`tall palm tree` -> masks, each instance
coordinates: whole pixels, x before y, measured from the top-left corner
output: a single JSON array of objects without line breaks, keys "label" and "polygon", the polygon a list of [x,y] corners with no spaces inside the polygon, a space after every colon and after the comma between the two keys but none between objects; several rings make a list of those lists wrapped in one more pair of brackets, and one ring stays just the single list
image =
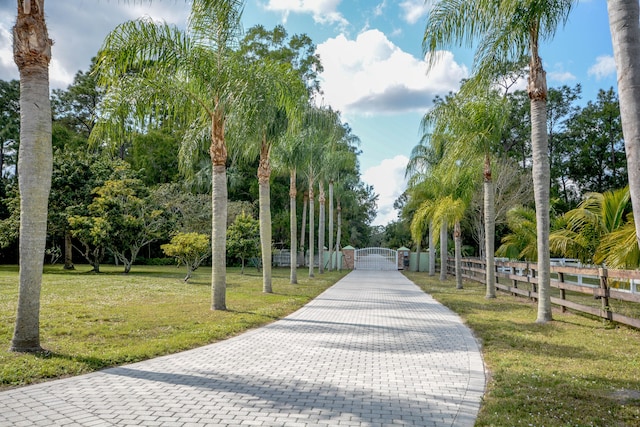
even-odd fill
[{"label": "tall palm tree", "polygon": [[439,0],[432,8],[426,24],[423,41],[423,48],[431,65],[437,61],[439,49],[451,45],[468,45],[479,42],[475,60],[475,75],[489,77],[495,75],[495,64],[515,63],[526,53],[529,57],[529,75],[528,92],[531,103],[531,127],[534,198],[536,203],[539,286],[538,312],[536,322],[543,323],[552,320],[550,293],[550,253],[549,244],[550,222],[550,170],[548,152],[548,139],[546,127],[546,109],[547,93],[546,74],[539,53],[540,40],[552,38],[561,23],[565,22],[576,0]]},{"label": "tall palm tree", "polygon": [[146,19],[123,23],[108,35],[98,55],[97,68],[101,82],[108,88],[104,106],[104,121],[94,128],[91,139],[108,141],[118,123],[110,122],[110,115],[116,117],[123,105],[129,108],[128,117],[140,126],[148,126],[158,122],[173,122],[186,128],[180,151],[181,166],[188,171],[187,165],[198,158],[203,149],[203,144],[207,144],[212,170],[212,310],[226,310],[226,245],[227,189],[226,167],[227,157],[227,132],[234,129],[233,114],[246,106],[248,82],[252,79],[235,51],[241,32],[241,18],[244,5],[244,0],[193,0],[186,31]]},{"label": "tall palm tree", "polygon": [[274,166],[279,170],[285,170],[289,173],[290,222],[290,284],[297,284],[297,254],[298,250],[297,231],[297,208],[296,204],[297,190],[297,169],[301,165],[303,152],[302,139],[295,134],[287,134],[281,144],[274,146]]},{"label": "tall palm tree", "polygon": [[[640,29],[638,23],[640,16],[640,7],[637,0],[607,0],[608,14],[612,38],[612,42],[618,77],[618,87],[620,110],[627,160],[628,180],[634,217],[640,219],[640,124],[638,120],[640,113]],[[635,222],[637,242],[640,248],[640,221]]]},{"label": "tall palm tree", "polygon": [[[482,171],[484,202],[485,250],[486,258],[486,298],[496,298],[495,281],[494,239],[495,231],[495,195],[492,165],[492,148],[500,141],[507,103],[495,91],[471,90],[466,82],[458,94],[447,96],[442,102],[437,102],[433,109],[423,117],[423,129],[432,129],[432,138],[437,135],[437,140],[442,146],[443,155],[438,167],[444,168],[443,176],[453,177],[462,177],[461,170],[468,169]],[[465,197],[458,197],[466,202],[464,206],[468,206],[471,184],[465,188]],[[456,178],[454,178],[454,185],[459,186]]]},{"label": "tall palm tree", "polygon": [[263,283],[263,292],[272,294],[272,230],[270,202],[271,154],[273,147],[283,141],[288,127],[296,128],[297,124],[298,100],[307,96],[306,89],[299,74],[287,63],[278,63],[262,57],[260,61],[254,61],[247,65],[250,75],[254,76],[250,83],[252,89],[250,97],[252,107],[239,112],[235,120],[241,121],[243,133],[247,133],[246,137],[241,138],[244,143],[240,143],[245,158],[252,159],[259,158],[257,174],[259,187],[259,214]]},{"label": "tall palm tree", "polygon": [[52,134],[48,68],[51,57],[52,40],[48,36],[44,10],[44,1],[17,0],[17,20],[13,30],[14,60],[20,72],[20,148],[18,156],[18,180],[20,193],[19,270],[19,292],[17,312],[14,332],[10,350],[20,352],[41,352],[39,320],[43,261],[46,242],[47,210],[51,182],[53,157],[51,142]]}]

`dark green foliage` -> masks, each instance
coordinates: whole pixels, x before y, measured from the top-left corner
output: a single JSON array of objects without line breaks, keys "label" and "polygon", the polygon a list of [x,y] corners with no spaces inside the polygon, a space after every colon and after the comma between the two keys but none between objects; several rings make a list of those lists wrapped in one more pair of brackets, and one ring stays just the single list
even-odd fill
[{"label": "dark green foliage", "polygon": [[258,257],[260,254],[260,245],[259,222],[251,216],[243,212],[243,213],[236,217],[235,221],[229,226],[227,233],[227,252],[230,257],[234,257],[240,259],[242,267],[242,274],[244,271],[245,262],[253,257]]}]

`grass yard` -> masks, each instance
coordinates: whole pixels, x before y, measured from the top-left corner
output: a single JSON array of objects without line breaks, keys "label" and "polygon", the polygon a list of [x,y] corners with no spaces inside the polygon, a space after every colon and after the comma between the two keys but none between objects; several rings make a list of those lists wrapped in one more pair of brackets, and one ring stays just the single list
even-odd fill
[{"label": "grass yard", "polygon": [[408,277],[436,299],[460,315],[482,343],[484,360],[489,372],[489,381],[476,426],[640,426],[640,331],[622,326],[617,326],[587,316],[554,311],[554,321],[544,325],[535,324],[537,309],[536,303],[499,292],[496,300],[486,300],[484,286],[473,282],[465,282],[463,290],[456,290],[454,280],[440,282],[437,277],[430,277],[425,273],[406,273]]},{"label": "grass yard", "polygon": [[298,285],[289,285],[289,269],[273,269],[273,294],[263,294],[262,289],[262,275],[255,269],[245,269],[245,275],[239,275],[239,269],[228,268],[227,283],[227,311],[211,311],[211,269],[204,267],[199,268],[188,283],[183,282],[185,268],[150,266],[134,266],[131,273],[124,275],[121,267],[101,266],[102,274],[89,273],[90,267],[80,265],[73,271],[64,271],[61,266],[46,267],[43,279],[41,303],[41,344],[49,353],[40,355],[20,354],[8,351],[13,332],[18,291],[18,266],[0,266],[0,389],[33,383],[48,379],[80,374],[116,365],[134,362],[203,345],[224,339],[283,317],[299,308],[333,284],[347,273],[327,272],[309,280],[306,268],[298,271]]}]

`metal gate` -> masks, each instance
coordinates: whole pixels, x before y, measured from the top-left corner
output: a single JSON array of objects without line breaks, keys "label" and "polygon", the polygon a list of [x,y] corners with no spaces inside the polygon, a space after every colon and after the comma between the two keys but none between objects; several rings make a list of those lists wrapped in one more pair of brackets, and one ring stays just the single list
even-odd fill
[{"label": "metal gate", "polygon": [[376,248],[367,248],[355,250],[355,256],[354,269],[359,270],[373,270],[382,271],[397,270],[398,266],[397,251],[391,249],[378,247]]}]

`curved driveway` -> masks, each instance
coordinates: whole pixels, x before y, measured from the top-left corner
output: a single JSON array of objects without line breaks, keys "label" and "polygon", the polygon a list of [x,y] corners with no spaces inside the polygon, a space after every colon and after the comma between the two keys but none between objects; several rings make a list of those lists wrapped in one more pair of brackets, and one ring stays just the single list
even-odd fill
[{"label": "curved driveway", "polygon": [[119,425],[164,426],[242,425],[277,426],[473,426],[485,385],[484,367],[477,342],[458,316],[437,302],[398,272],[354,271],[300,310],[281,320],[219,343],[173,355],[81,376],[0,392],[0,426],[106,426]]}]

